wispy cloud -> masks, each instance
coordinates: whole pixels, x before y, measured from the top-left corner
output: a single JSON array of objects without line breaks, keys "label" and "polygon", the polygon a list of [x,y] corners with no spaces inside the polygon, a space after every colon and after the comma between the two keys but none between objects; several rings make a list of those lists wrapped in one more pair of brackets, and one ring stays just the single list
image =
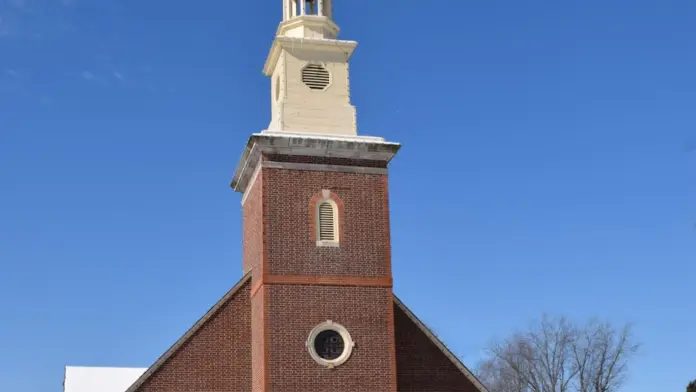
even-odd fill
[{"label": "wispy cloud", "polygon": [[120,72],[116,71],[114,71],[113,74],[114,78],[118,79],[119,80],[123,80],[124,78],[124,77]]},{"label": "wispy cloud", "polygon": [[19,78],[20,76],[19,72],[18,72],[15,70],[11,69],[7,69],[4,71],[5,75],[6,75],[12,78]]},{"label": "wispy cloud", "polygon": [[111,75],[107,73],[94,72],[90,70],[86,70],[81,73],[81,77],[85,82],[103,86],[108,86],[112,83],[109,82],[112,81]]},{"label": "wispy cloud", "polygon": [[30,99],[36,99],[38,95],[36,90],[31,86],[29,76],[26,72],[21,72],[15,69],[7,68],[0,71],[0,94],[6,95],[10,95],[14,97]]}]

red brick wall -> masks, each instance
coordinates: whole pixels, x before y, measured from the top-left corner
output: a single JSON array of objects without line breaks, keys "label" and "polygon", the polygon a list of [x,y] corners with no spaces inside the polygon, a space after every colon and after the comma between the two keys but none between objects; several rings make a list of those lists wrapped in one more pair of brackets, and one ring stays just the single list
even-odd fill
[{"label": "red brick wall", "polygon": [[243,222],[243,229],[242,233],[243,239],[243,266],[244,272],[254,269],[254,277],[258,278],[257,273],[260,273],[260,266],[262,258],[263,230],[263,220],[262,209],[263,205],[262,194],[262,173],[259,173],[255,182],[249,190],[245,201],[242,208]]},{"label": "red brick wall", "polygon": [[268,154],[264,157],[268,160],[279,162],[305,163],[328,164],[346,166],[353,166],[368,167],[383,168],[387,168],[387,163],[383,161],[332,157],[303,156],[291,155]]},{"label": "red brick wall", "polygon": [[267,383],[266,376],[267,367],[266,354],[266,328],[265,318],[267,309],[265,301],[267,288],[260,288],[251,299],[251,354],[252,392],[265,392]]},{"label": "red brick wall", "polygon": [[474,385],[450,360],[418,327],[398,306],[394,305],[394,320],[396,348],[397,382],[399,392],[479,392]]},{"label": "red brick wall", "polygon": [[[387,175],[292,170],[286,169],[264,168],[250,189],[244,207],[244,266],[253,267],[251,308],[252,342],[252,387],[254,392],[301,392],[316,390],[327,392],[396,392],[396,375],[391,288],[384,285],[391,279]],[[304,344],[312,328],[328,319],[344,324],[358,344],[348,362],[334,369],[328,369],[314,362]],[[312,229],[314,212],[310,207],[312,199],[324,189],[329,189],[340,207],[340,247],[317,247]],[[286,277],[297,283],[298,277],[344,277],[346,281],[336,281],[330,285],[279,283],[278,276]],[[379,281],[383,287],[364,286]]]},{"label": "red brick wall", "polygon": [[[243,265],[245,270],[253,269],[252,277],[231,299],[154,374],[140,387],[139,392],[302,392],[311,391],[334,392],[397,392],[427,392],[477,392],[475,387],[459,370],[394,303],[390,286],[391,270],[387,179],[385,175],[288,170],[265,168],[250,189],[243,207]],[[314,362],[307,350],[306,341],[311,329],[329,319],[345,326],[357,343],[348,362],[330,370]],[[317,247],[313,238],[310,203],[324,189],[328,189],[341,201],[340,247]],[[317,277],[341,277],[317,284]],[[375,282],[382,282],[380,287],[369,286]],[[347,161],[340,164],[359,164],[354,161]],[[300,159],[296,162],[314,162]]]},{"label": "red brick wall", "polygon": [[[264,190],[263,198],[267,212],[266,232],[268,273],[290,275],[358,276],[367,277],[391,277],[389,238],[389,231],[386,176],[382,175],[276,169],[264,168],[263,172]],[[309,208],[312,198],[323,189],[329,189],[343,201],[343,208],[339,247],[317,247],[309,220],[314,218]]]},{"label": "red brick wall", "polygon": [[[269,319],[269,353],[270,391],[295,392],[317,391],[328,392],[395,392],[393,333],[389,309],[392,305],[392,294],[390,288],[286,285],[269,285],[268,289]],[[356,344],[349,361],[331,370],[316,363],[309,354],[305,344],[311,328],[330,319],[346,327]]]},{"label": "red brick wall", "polygon": [[218,310],[217,314],[212,317],[154,374],[139,388],[139,392],[190,392],[195,391],[216,392],[249,391],[251,387],[251,350],[250,285],[248,281],[229,301]]}]

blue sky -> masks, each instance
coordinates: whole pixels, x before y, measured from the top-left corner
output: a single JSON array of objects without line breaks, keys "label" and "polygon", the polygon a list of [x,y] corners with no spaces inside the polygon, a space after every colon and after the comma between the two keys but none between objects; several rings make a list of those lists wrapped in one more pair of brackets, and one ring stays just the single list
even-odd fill
[{"label": "blue sky", "polygon": [[[404,143],[392,165],[390,181],[395,292],[471,366],[489,341],[523,327],[545,312],[583,320],[594,315],[618,323],[632,322],[643,348],[632,364],[625,392],[682,391],[695,376],[696,324],[693,281],[696,276],[696,3],[690,0],[574,1],[334,1],[342,38],[361,42],[351,63],[353,100],[358,109],[359,132]],[[147,366],[241,277],[240,197],[227,186],[248,135],[263,129],[269,122],[270,82],[260,73],[281,13],[280,1],[0,0],[0,367],[0,390],[18,392],[60,392],[64,365]]]}]

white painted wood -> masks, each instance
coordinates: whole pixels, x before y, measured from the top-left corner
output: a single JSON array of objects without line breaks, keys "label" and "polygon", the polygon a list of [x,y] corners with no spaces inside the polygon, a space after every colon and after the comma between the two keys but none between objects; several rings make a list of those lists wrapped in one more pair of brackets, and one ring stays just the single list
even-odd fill
[{"label": "white painted wood", "polygon": [[103,367],[88,367],[68,366],[65,368],[64,385],[64,392],[125,392],[148,368],[125,368]]}]

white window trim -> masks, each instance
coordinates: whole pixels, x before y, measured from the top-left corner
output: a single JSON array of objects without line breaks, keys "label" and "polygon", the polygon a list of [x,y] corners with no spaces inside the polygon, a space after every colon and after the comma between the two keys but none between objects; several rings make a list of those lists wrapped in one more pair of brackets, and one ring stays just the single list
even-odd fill
[{"label": "white window trim", "polygon": [[[315,210],[315,224],[316,246],[337,247],[339,246],[340,240],[338,206],[336,202],[328,198],[325,198],[317,202]],[[333,222],[334,240],[320,240],[321,236],[320,213],[320,208],[323,203],[327,203],[331,205],[333,214]]]},{"label": "white window trim", "polygon": [[[355,345],[347,329],[343,326],[328,319],[327,321],[316,326],[310,333],[306,343],[310,356],[319,364],[331,368],[338,366],[346,362],[349,358]],[[344,342],[344,351],[338,358],[331,360],[327,360],[319,356],[315,349],[314,342],[317,336],[322,332],[327,330],[332,330],[338,332],[341,336]]]}]

